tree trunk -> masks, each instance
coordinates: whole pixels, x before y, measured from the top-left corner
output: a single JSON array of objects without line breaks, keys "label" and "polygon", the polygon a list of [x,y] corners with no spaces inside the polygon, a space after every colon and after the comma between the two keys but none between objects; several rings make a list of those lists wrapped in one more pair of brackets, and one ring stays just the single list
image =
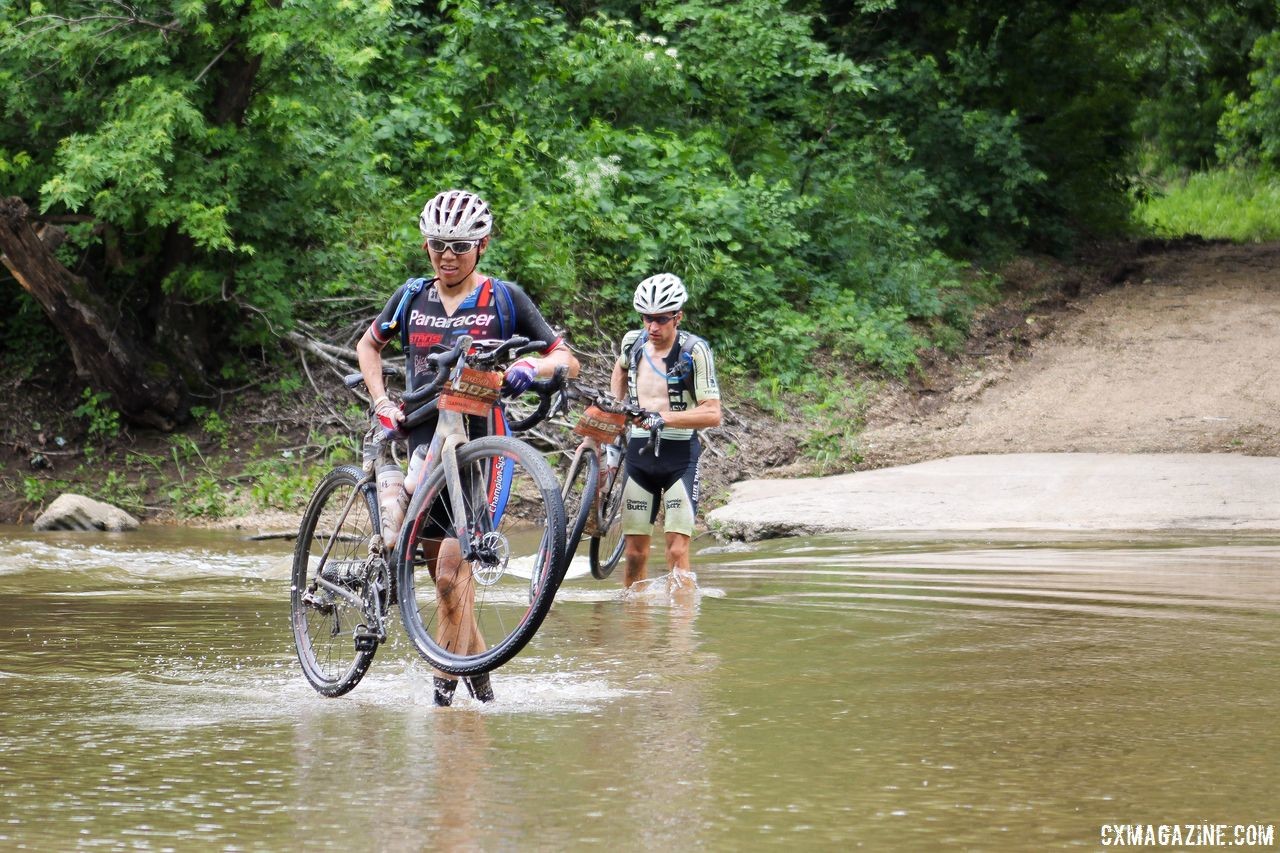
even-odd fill
[{"label": "tree trunk", "polygon": [[0,258],[22,287],[36,299],[69,344],[78,374],[94,387],[111,392],[113,402],[130,422],[170,431],[184,411],[185,387],[178,372],[162,357],[150,351],[124,315],[93,293],[87,280],[71,272],[57,259],[49,242],[54,242],[57,229],[46,226],[49,243],[36,233],[29,220],[27,206],[19,197],[0,198]]}]

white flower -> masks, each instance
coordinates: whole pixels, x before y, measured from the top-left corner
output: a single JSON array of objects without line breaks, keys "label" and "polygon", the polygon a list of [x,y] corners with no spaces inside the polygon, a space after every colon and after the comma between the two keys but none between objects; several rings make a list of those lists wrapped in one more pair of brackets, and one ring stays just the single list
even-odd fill
[{"label": "white flower", "polygon": [[643,56],[644,61],[652,61],[656,58],[656,54],[652,51],[646,51]]},{"label": "white flower", "polygon": [[665,55],[673,59],[674,59],[678,56],[678,52],[676,48],[672,47],[665,50]]},{"label": "white flower", "polygon": [[648,34],[642,33],[636,36],[637,41],[643,44],[648,44],[653,40]]},{"label": "white flower", "polygon": [[665,46],[667,43],[667,39],[663,36],[654,36],[653,41],[657,46]]},{"label": "white flower", "polygon": [[560,159],[567,178],[572,181],[578,192],[586,197],[599,196],[606,182],[613,183],[620,172],[620,156],[612,155],[606,158],[597,157],[587,164],[565,158]]}]

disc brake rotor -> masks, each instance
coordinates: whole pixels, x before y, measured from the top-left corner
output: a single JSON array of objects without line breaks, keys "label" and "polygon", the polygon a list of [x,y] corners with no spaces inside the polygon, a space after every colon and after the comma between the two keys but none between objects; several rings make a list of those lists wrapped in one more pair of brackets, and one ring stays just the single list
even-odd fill
[{"label": "disc brake rotor", "polygon": [[498,532],[494,531],[484,534],[477,544],[476,558],[472,565],[472,574],[476,582],[484,586],[490,586],[498,582],[505,573],[509,561],[510,551],[506,537]]}]

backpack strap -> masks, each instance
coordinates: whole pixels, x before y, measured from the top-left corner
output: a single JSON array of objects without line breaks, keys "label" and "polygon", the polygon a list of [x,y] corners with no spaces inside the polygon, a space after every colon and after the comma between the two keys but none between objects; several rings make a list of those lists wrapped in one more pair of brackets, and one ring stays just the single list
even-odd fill
[{"label": "backpack strap", "polygon": [[411,278],[406,281],[403,287],[404,291],[400,301],[390,321],[380,324],[380,330],[384,333],[392,332],[399,328],[401,335],[402,348],[406,353],[408,348],[407,325],[404,321],[405,313],[411,300],[422,291],[428,281],[426,278]]},{"label": "backpack strap", "polygon": [[516,311],[513,299],[508,285],[504,280],[490,277],[495,309],[498,315],[500,330],[503,339],[509,339],[514,333]]},{"label": "backpack strap", "polygon": [[[667,379],[669,402],[672,411],[681,411],[686,409],[683,394],[686,390],[697,404],[691,352],[694,346],[704,339],[685,331],[679,331],[676,344],[665,358],[664,373]],[[644,353],[644,346],[648,339],[647,330],[642,329],[626,355],[628,365],[628,384],[629,396],[633,405],[638,403],[636,389],[636,378],[639,362]]]}]

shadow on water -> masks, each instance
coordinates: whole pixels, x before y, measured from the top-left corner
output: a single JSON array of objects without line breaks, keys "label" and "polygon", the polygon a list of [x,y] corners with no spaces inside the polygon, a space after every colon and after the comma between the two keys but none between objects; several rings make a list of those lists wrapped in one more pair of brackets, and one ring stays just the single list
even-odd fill
[{"label": "shadow on water", "polygon": [[0,846],[281,849],[368,846],[378,849],[682,849],[778,846],[1018,849],[1097,845],[1101,825],[1120,822],[1267,822],[1280,798],[1280,743],[1273,717],[1280,694],[1280,539],[1263,537],[987,537],[939,542],[922,537],[826,537],[704,548],[695,555],[698,595],[622,595],[617,585],[573,572],[530,649],[493,676],[499,702],[485,707],[460,694],[453,709],[433,708],[429,675],[396,627],[361,686],[342,700],[323,700],[300,677],[288,628],[288,545],[244,542],[224,533],[162,529],[124,535],[38,534],[0,529],[0,687]]}]

